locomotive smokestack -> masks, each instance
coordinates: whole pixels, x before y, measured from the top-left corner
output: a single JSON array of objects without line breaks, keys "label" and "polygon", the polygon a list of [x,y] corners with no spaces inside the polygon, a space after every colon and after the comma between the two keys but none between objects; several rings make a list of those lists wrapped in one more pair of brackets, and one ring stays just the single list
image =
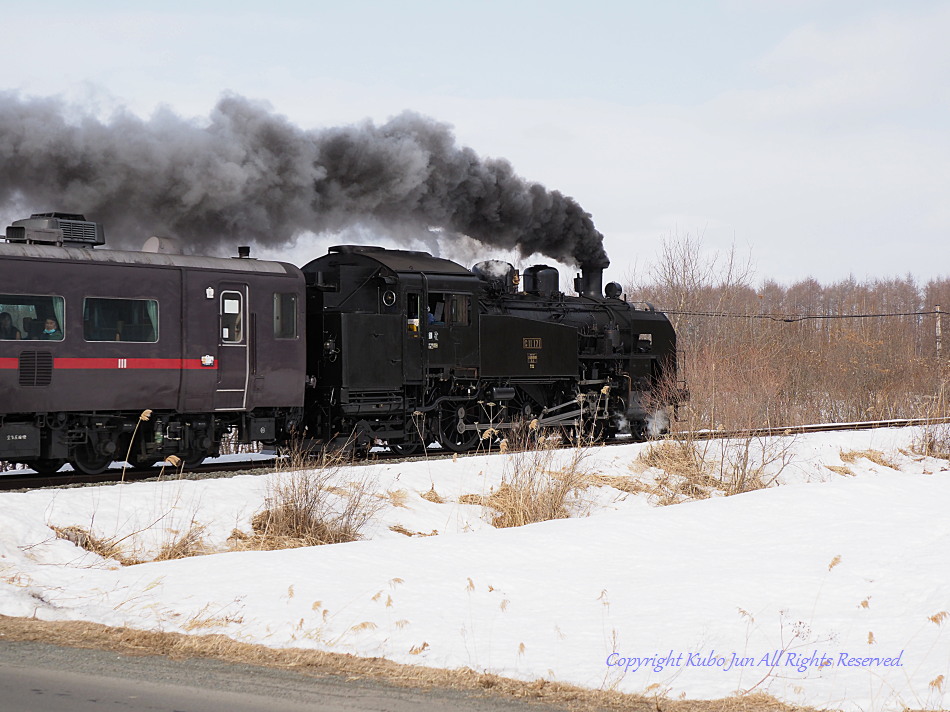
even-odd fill
[{"label": "locomotive smokestack", "polygon": [[593,297],[603,297],[603,269],[599,267],[582,266],[582,272],[575,278],[574,283],[575,291],[584,296]]},{"label": "locomotive smokestack", "polygon": [[369,121],[341,128],[302,129],[258,103],[235,95],[222,98],[205,122],[189,120],[162,109],[147,121],[122,111],[107,122],[55,99],[24,99],[0,93],[0,210],[42,204],[94,214],[128,245],[138,246],[144,237],[155,233],[179,237],[195,251],[207,251],[233,244],[240,237],[268,247],[283,247],[304,233],[336,232],[353,226],[384,226],[389,236],[411,240],[437,226],[446,240],[462,234],[489,246],[518,250],[524,257],[539,253],[565,263],[604,268],[608,263],[601,234],[574,199],[517,176],[508,161],[478,156],[472,149],[457,144],[450,126],[407,111],[379,126]]}]

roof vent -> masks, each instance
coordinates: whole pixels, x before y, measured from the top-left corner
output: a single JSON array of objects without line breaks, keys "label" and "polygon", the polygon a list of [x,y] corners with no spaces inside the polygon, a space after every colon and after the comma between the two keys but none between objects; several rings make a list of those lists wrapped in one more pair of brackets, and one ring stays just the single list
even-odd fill
[{"label": "roof vent", "polygon": [[170,237],[151,236],[143,243],[142,252],[148,253],[182,255],[182,246],[180,240]]},{"label": "roof vent", "polygon": [[35,213],[29,218],[16,221],[5,229],[7,241],[18,242],[62,245],[67,244],[91,247],[104,244],[104,230],[101,224],[85,220],[85,215],[55,212]]}]

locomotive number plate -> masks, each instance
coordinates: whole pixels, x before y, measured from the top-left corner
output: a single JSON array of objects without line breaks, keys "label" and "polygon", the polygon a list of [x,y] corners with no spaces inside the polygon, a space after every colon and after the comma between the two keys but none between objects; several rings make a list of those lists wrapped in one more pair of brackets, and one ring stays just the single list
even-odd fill
[{"label": "locomotive number plate", "polygon": [[523,338],[523,349],[542,349],[542,338]]}]

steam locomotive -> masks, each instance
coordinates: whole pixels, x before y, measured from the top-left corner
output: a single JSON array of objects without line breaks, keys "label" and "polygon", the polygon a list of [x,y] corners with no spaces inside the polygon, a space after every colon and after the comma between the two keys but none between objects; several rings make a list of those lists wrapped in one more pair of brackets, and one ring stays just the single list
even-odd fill
[{"label": "steam locomotive", "polygon": [[105,250],[103,227],[75,214],[43,213],[13,223],[0,246],[0,460],[23,462],[42,474],[54,472],[67,462],[80,472],[96,475],[117,460],[142,468],[174,454],[190,466],[217,453],[225,436],[277,445],[298,437],[311,447],[346,447],[361,451],[380,444],[404,455],[434,444],[462,453],[502,437],[519,423],[589,432],[605,439],[624,432],[643,439],[653,416],[670,409],[685,392],[676,388],[675,333],[664,314],[623,300],[619,284],[602,285],[602,272],[587,269],[575,280],[576,298],[561,293],[557,269],[539,264],[519,274],[509,263],[489,260],[469,269],[425,252],[342,245],[302,267],[250,258],[247,247],[235,259],[183,255],[174,239],[151,237],[140,252]]}]

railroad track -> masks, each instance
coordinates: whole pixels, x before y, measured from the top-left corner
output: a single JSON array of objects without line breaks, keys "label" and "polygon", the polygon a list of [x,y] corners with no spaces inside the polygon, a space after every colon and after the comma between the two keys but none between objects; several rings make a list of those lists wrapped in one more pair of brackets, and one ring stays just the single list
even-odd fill
[{"label": "railroad track", "polygon": [[675,439],[722,439],[789,435],[850,430],[867,430],[883,428],[931,425],[950,423],[950,416],[940,418],[915,418],[866,421],[789,426],[780,426],[734,430],[730,431],[722,430],[707,430],[678,432],[669,436]]},{"label": "railroad track", "polygon": [[[116,483],[168,479],[205,479],[255,473],[267,469],[273,470],[277,459],[270,459],[207,464],[181,471],[169,465],[164,468],[132,469],[115,468],[93,476],[71,471],[48,476],[32,474],[17,475],[15,470],[7,474],[0,473],[0,491],[6,491]],[[851,430],[864,430],[950,423],[950,417],[937,418],[914,418],[786,426],[776,426],[735,430],[707,430],[675,432],[663,438],[682,440],[702,440],[778,436]],[[490,454],[482,449],[461,455],[436,449],[421,455],[401,457],[385,451],[373,451],[369,457],[353,464],[370,464],[376,462],[409,462],[429,459]],[[618,445],[631,444],[630,439],[622,438],[605,444]]]},{"label": "railroad track", "polygon": [[182,471],[170,465],[161,468],[153,467],[143,469],[121,468],[111,468],[98,475],[88,475],[73,471],[62,472],[47,476],[32,474],[18,475],[16,470],[0,473],[0,491],[35,489],[50,487],[81,486],[166,479],[201,479],[249,473],[253,473],[266,468],[274,469],[274,459],[205,464]]}]

